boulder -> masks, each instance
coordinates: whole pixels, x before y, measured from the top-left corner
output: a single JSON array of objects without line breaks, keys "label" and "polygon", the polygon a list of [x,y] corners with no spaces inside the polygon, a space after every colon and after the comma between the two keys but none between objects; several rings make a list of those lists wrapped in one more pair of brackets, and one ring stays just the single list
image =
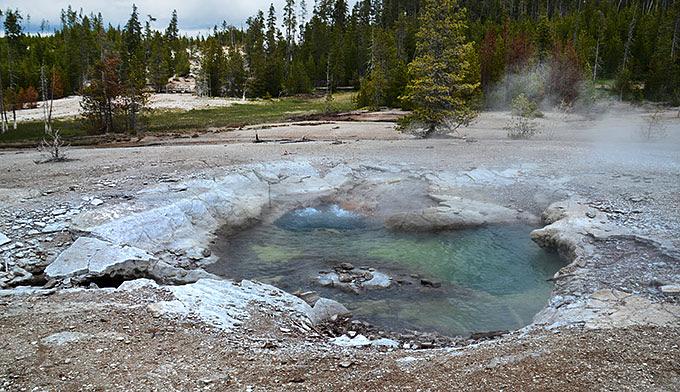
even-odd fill
[{"label": "boulder", "polygon": [[349,310],[343,305],[336,301],[329,299],[324,298],[320,298],[315,304],[311,310],[308,315],[311,322],[316,325],[322,322],[330,319],[334,316],[341,316],[350,314]]},{"label": "boulder", "polygon": [[117,289],[119,291],[134,291],[146,288],[154,289],[159,288],[158,284],[154,280],[143,278],[134,280],[128,281],[123,282]]},{"label": "boulder", "polygon": [[154,258],[153,256],[142,250],[134,247],[117,245],[94,238],[80,237],[67,249],[58,256],[45,270],[45,274],[51,278],[62,278],[83,275],[100,276],[116,272],[125,274],[125,270],[146,269]]},{"label": "boulder", "polygon": [[225,280],[201,279],[195,283],[178,286],[162,286],[168,291],[172,293],[174,299],[167,301],[158,302],[148,305],[151,312],[159,316],[179,317],[196,319],[220,329],[231,330],[241,325],[257,309],[268,313],[285,314],[289,317],[304,320],[311,319],[312,308],[302,300],[270,285],[244,280],[239,283]]},{"label": "boulder", "polygon": [[41,343],[48,346],[61,346],[65,345],[69,343],[73,343],[85,340],[91,338],[91,335],[79,332],[64,331],[62,332],[58,332],[41,339]]}]

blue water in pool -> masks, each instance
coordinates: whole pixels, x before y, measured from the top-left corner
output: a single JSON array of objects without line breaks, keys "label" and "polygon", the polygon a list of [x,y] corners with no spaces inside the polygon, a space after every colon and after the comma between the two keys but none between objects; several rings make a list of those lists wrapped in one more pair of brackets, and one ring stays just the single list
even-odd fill
[{"label": "blue water in pool", "polygon": [[[566,264],[555,254],[544,250],[530,240],[529,234],[534,227],[523,225],[509,225],[436,233],[400,233],[389,231],[358,214],[332,204],[290,211],[272,225],[261,225],[226,238],[216,246],[215,253],[222,259],[211,268],[211,272],[236,279],[252,279],[269,283],[288,291],[316,291],[322,296],[340,301],[352,311],[355,317],[388,329],[431,331],[449,335],[465,335],[472,332],[514,329],[530,324],[534,315],[547,303],[552,286],[547,280]],[[367,291],[358,295],[320,286],[316,279],[320,271],[328,271],[342,262],[371,267],[394,278],[390,289]],[[441,288],[424,287],[420,284],[421,277],[442,282]]]}]

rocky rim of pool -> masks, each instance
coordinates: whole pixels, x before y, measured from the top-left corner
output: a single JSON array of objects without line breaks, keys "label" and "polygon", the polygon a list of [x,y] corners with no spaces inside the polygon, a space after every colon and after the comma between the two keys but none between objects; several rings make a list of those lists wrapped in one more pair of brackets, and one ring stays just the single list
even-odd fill
[{"label": "rocky rim of pool", "polygon": [[[678,259],[671,249],[661,243],[639,236],[606,217],[607,213],[573,196],[554,190],[535,193],[533,204],[515,205],[511,192],[536,192],[530,166],[445,172],[371,163],[316,163],[296,160],[238,166],[220,178],[164,183],[140,192],[133,202],[120,204],[104,211],[86,211],[73,218],[72,227],[83,234],[45,269],[46,278],[65,286],[128,286],[140,278],[149,278],[171,290],[177,299],[153,307],[160,316],[197,318],[220,329],[232,329],[249,319],[248,303],[260,303],[301,321],[304,330],[322,331],[352,345],[348,332],[364,329],[378,339],[385,328],[418,329],[450,336],[497,329],[550,328],[574,325],[600,327],[623,320],[631,325],[653,316],[658,324],[675,320],[665,303],[638,296],[633,305],[617,292],[597,290],[597,280],[617,278],[616,272],[605,265],[602,252],[635,244],[662,261],[658,271],[643,271],[635,261],[622,255],[619,264],[644,276],[664,276]],[[322,227],[300,233],[280,220],[287,213],[327,205],[337,213],[368,217],[364,227]],[[331,245],[320,258],[298,251],[294,243]],[[245,258],[234,264],[221,246],[231,246]],[[254,259],[269,275],[237,266]],[[358,315],[356,321],[344,316],[346,306],[324,297],[337,298]],[[276,242],[257,230],[278,230]],[[537,246],[560,253],[563,263]],[[358,296],[367,284],[379,287]],[[347,247],[347,231],[352,232],[352,246]],[[267,280],[274,284],[251,282],[248,278]],[[427,299],[426,303],[413,302],[412,297]],[[495,248],[499,243],[513,246]]]}]

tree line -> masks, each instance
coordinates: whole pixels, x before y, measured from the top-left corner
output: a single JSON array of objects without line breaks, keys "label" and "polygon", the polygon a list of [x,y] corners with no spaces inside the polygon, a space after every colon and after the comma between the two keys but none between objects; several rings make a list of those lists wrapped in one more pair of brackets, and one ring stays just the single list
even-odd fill
[{"label": "tree line", "polygon": [[[61,13],[61,25],[51,34],[26,34],[23,30],[24,14],[19,10],[6,10],[2,14],[5,34],[0,41],[0,101],[8,112],[29,104],[38,95],[41,67],[49,69],[51,97],[80,94],[88,97],[83,104],[98,131],[128,130],[137,128],[137,115],[144,106],[148,91],[164,92],[170,77],[195,76],[199,95],[242,97],[275,97],[313,92],[316,88],[331,93],[341,88],[356,88],[359,107],[397,106],[414,109],[481,105],[488,101],[497,86],[507,82],[508,75],[520,75],[540,67],[546,67],[537,94],[564,103],[576,100],[584,83],[611,82],[611,87],[621,99],[646,99],[680,104],[680,0],[468,0],[436,2],[429,0],[359,0],[351,9],[346,0],[316,0],[312,6],[304,0],[286,0],[280,14],[273,5],[249,18],[242,29],[223,23],[215,26],[207,36],[187,37],[180,34],[176,11],[165,31],[152,30],[153,16],[141,17],[134,5],[128,22],[120,28],[105,24],[102,15],[86,14],[68,8]],[[460,112],[459,121],[465,122],[466,113]],[[443,37],[442,29],[453,36]]]}]

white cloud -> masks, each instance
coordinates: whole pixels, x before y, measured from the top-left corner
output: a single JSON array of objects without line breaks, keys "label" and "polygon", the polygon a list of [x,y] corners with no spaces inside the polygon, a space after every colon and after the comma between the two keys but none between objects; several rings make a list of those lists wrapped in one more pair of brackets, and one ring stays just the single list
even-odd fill
[{"label": "white cloud", "polygon": [[[285,0],[138,0],[134,1],[110,0],[4,0],[2,8],[17,8],[25,15],[30,15],[30,22],[27,27],[27,31],[38,31],[42,20],[47,20],[52,28],[60,26],[60,11],[70,6],[76,10],[82,9],[85,14],[99,13],[103,15],[105,22],[115,25],[124,25],[131,12],[132,4],[136,4],[139,10],[140,17],[145,20],[148,13],[157,19],[153,26],[158,29],[163,29],[167,26],[173,9],[178,11],[180,29],[188,33],[194,33],[198,31],[207,31],[215,25],[220,25],[223,20],[238,27],[245,24],[245,20],[260,9],[266,12],[270,3],[274,3],[278,13],[281,13]],[[310,13],[315,0],[307,0]]]}]

